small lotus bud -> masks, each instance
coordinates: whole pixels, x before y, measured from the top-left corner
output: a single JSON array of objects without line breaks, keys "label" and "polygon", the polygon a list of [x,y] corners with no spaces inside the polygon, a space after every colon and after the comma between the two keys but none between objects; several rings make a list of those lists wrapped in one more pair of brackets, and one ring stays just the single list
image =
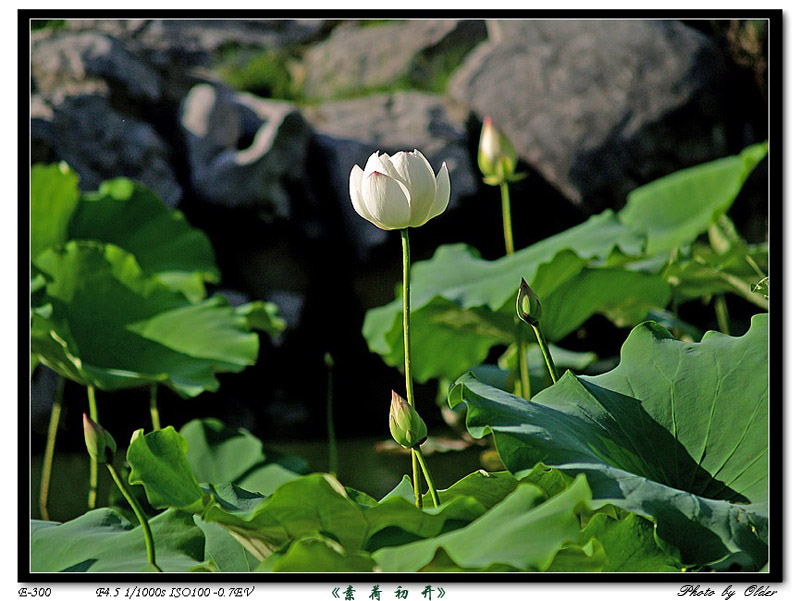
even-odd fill
[{"label": "small lotus bud", "polygon": [[511,142],[493,123],[491,118],[485,117],[483,125],[479,144],[478,161],[479,167],[484,176],[484,181],[491,185],[498,185],[504,182],[518,181],[525,175],[513,173],[517,165],[518,156]]},{"label": "small lotus bud", "polygon": [[85,444],[90,455],[100,464],[111,463],[117,448],[116,444],[112,436],[98,424],[92,420],[84,413],[83,420]]},{"label": "small lotus bud", "polygon": [[390,411],[390,418],[389,422],[391,434],[396,442],[405,448],[411,448],[423,443],[427,438],[427,427],[415,409],[402,397],[392,390],[392,395]]},{"label": "small lotus bud", "polygon": [[537,325],[542,316],[542,309],[540,301],[538,297],[522,277],[516,302],[516,309],[519,319],[531,325]]}]

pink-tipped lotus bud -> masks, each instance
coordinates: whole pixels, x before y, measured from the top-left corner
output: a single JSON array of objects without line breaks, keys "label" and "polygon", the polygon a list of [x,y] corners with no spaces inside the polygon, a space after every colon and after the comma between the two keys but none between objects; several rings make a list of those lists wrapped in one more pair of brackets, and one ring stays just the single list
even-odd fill
[{"label": "pink-tipped lotus bud", "polygon": [[405,448],[412,448],[424,442],[427,438],[427,427],[415,409],[402,397],[392,390],[389,425],[391,433],[395,441]]},{"label": "pink-tipped lotus bud", "polygon": [[490,117],[485,117],[483,124],[479,143],[478,160],[478,165],[484,176],[484,181],[491,185],[498,185],[504,182],[510,182],[520,180],[525,175],[513,173],[517,165],[518,157],[513,145],[501,130],[496,127]]},{"label": "pink-tipped lotus bud", "polygon": [[92,420],[84,413],[83,420],[85,444],[90,455],[100,464],[111,463],[117,448],[116,444],[112,436],[98,424]]},{"label": "pink-tipped lotus bud", "polygon": [[522,277],[516,302],[516,309],[518,317],[523,321],[533,326],[537,325],[542,315],[542,309],[540,301],[538,297]]}]

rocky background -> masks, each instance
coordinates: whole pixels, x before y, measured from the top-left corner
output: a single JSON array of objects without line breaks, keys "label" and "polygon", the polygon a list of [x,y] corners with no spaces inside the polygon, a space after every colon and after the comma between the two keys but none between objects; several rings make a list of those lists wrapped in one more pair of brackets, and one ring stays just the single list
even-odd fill
[{"label": "rocky background", "polygon": [[[482,184],[475,161],[481,119],[489,115],[514,143],[529,177],[511,188],[516,242],[519,248],[578,223],[607,207],[620,208],[630,190],[672,171],[729,154],[767,138],[766,26],[763,22],[661,21],[504,21],[142,20],[108,21],[73,20],[34,23],[31,50],[31,149],[33,162],[67,161],[81,176],[81,187],[89,191],[106,179],[123,175],[143,182],[210,236],[222,274],[221,291],[236,302],[259,298],[276,301],[290,326],[277,343],[264,337],[258,365],[239,375],[223,376],[221,392],[186,402],[162,392],[162,421],[179,425],[194,417],[215,415],[250,429],[265,439],[323,437],[327,351],[335,360],[336,427],[341,436],[384,435],[390,388],[403,389],[402,376],[369,352],[360,332],[365,310],[392,300],[401,275],[400,237],[380,230],[358,217],[350,205],[347,181],[352,164],[364,164],[371,152],[420,149],[436,168],[446,160],[452,177],[452,198],[447,212],[413,234],[413,260],[428,258],[439,244],[466,240],[488,258],[503,256],[499,191]],[[750,242],[766,237],[766,177],[762,164],[735,205],[732,216]],[[34,383],[34,433],[45,434],[52,382],[40,373]],[[104,404],[104,420],[113,428],[112,405],[138,404],[146,426],[146,393],[133,391]],[[613,354],[625,336],[598,318],[585,327],[603,333]],[[420,386],[421,408],[431,408],[437,385]],[[580,351],[581,333],[563,343]],[[83,391],[67,387],[67,402]],[[434,428],[439,416],[423,414]]]}]

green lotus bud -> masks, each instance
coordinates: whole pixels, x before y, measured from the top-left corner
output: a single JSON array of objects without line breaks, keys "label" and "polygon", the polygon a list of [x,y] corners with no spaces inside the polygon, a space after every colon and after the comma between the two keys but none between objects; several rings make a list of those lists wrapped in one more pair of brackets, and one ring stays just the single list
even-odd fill
[{"label": "green lotus bud", "polygon": [[523,178],[524,174],[514,174],[517,165],[518,157],[512,144],[502,131],[495,127],[490,117],[486,117],[483,123],[479,145],[478,158],[478,165],[484,176],[485,183],[492,185],[498,185],[504,182],[518,181]]},{"label": "green lotus bud", "polygon": [[392,436],[396,442],[405,448],[411,448],[423,443],[427,438],[427,428],[424,422],[415,409],[402,397],[392,390],[389,425]]},{"label": "green lotus bud", "polygon": [[542,309],[540,301],[538,297],[522,277],[516,302],[516,309],[518,317],[523,321],[533,326],[537,325],[542,315]]},{"label": "green lotus bud", "polygon": [[85,444],[90,455],[100,464],[111,463],[117,448],[116,444],[112,436],[103,428],[98,424],[92,420],[84,413],[83,420]]}]

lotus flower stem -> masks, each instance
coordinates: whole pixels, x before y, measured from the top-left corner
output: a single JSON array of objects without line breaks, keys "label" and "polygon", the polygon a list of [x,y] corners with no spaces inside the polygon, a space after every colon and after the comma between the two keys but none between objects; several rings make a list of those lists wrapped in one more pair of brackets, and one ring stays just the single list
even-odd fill
[{"label": "lotus flower stem", "polygon": [[112,463],[106,463],[112,478],[126,500],[130,505],[143,529],[148,562],[157,572],[162,572],[161,568],[156,564],[155,550],[155,546],[152,533],[147,519],[140,505],[133,495],[128,490]]},{"label": "lotus flower stem", "polygon": [[54,458],[55,444],[58,429],[62,410],[63,396],[65,385],[65,378],[60,378],[55,393],[48,429],[46,445],[43,461],[41,480],[39,504],[41,517],[44,520],[49,520],[49,514],[47,507]]},{"label": "lotus flower stem", "polygon": [[419,444],[412,448],[412,454],[417,457],[420,464],[430,492],[432,501],[434,507],[438,507],[440,503],[438,492],[434,483],[426,461],[422,453]]},{"label": "lotus flower stem", "polygon": [[157,383],[152,383],[150,389],[150,411],[153,430],[156,431],[161,429],[160,422],[160,418],[158,409],[157,404]]},{"label": "lotus flower stem", "polygon": [[[408,228],[403,228],[401,232],[403,255],[403,328],[405,364],[406,398],[413,409],[415,405],[413,391],[413,383],[411,363],[410,303],[410,249]],[[417,456],[412,451],[412,478],[415,497],[417,507],[422,507],[422,496],[420,488],[420,469]]]},{"label": "lotus flower stem", "polygon": [[714,297],[714,306],[717,319],[720,328],[720,332],[727,335],[730,335],[730,323],[728,310],[724,295],[718,295]]},{"label": "lotus flower stem", "polygon": [[558,377],[557,372],[547,343],[541,332],[539,324],[532,326],[544,358],[545,364],[553,384],[557,383]]},{"label": "lotus flower stem", "polygon": [[336,442],[333,415],[333,359],[330,353],[325,353],[324,359],[326,367],[327,373],[326,417],[327,425],[329,452],[329,472],[335,476],[338,470],[338,452]]},{"label": "lotus flower stem", "polygon": [[[88,499],[88,507],[90,510],[95,509],[97,496],[98,484],[98,464],[96,458],[90,456],[89,492]],[[87,392],[89,411],[89,416],[95,423],[99,422],[94,386],[88,384]]]}]

